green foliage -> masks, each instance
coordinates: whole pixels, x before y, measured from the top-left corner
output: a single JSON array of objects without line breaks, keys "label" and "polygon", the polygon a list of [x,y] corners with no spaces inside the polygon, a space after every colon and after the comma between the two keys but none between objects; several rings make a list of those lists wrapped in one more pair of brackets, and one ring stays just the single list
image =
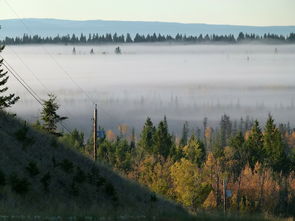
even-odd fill
[{"label": "green foliage", "polygon": [[29,129],[26,123],[22,127],[15,132],[15,136],[17,140],[23,144],[23,148],[27,148],[26,147],[34,144],[34,142],[35,142],[33,137],[30,137],[26,134],[28,134]]},{"label": "green foliage", "polygon": [[252,170],[253,171],[254,171],[255,165],[258,161],[261,164],[265,163],[264,162],[265,155],[263,147],[263,135],[259,126],[259,122],[256,120],[252,128],[248,140],[247,138],[245,149],[246,147],[246,153],[247,161]]},{"label": "green foliage", "polygon": [[[2,59],[0,59],[0,109],[1,110],[5,108],[11,107],[14,104],[19,100],[19,97],[14,94],[4,95],[1,94],[5,94],[3,93],[7,92],[8,88],[9,87],[5,86],[8,81],[9,77],[8,75],[7,77],[8,72],[4,72],[4,71],[1,67],[4,63],[4,60]],[[0,53],[4,50],[4,46],[0,45]]]},{"label": "green foliage", "polygon": [[50,143],[50,144],[53,148],[57,148],[58,147],[58,143],[56,139],[55,138],[51,138]]},{"label": "green foliage", "polygon": [[168,130],[168,126],[166,118],[166,116],[163,121],[160,121],[156,130],[154,140],[154,144],[153,153],[158,154],[166,158],[175,151],[175,146],[174,144],[172,135],[169,134]]},{"label": "green foliage", "polygon": [[48,193],[49,191],[49,186],[51,179],[51,177],[50,172],[46,172],[48,173],[44,174],[40,180],[41,184],[42,184],[44,192]]},{"label": "green foliage", "polygon": [[158,200],[156,194],[154,193],[153,192],[150,196],[150,201],[152,202],[156,202]]},{"label": "green foliage", "polygon": [[3,171],[0,169],[0,187],[5,185],[6,183],[6,177]]},{"label": "green foliage", "polygon": [[80,132],[76,129],[75,128],[72,132],[64,134],[59,140],[63,143],[67,144],[70,147],[82,152],[84,148],[84,133]]},{"label": "green foliage", "polygon": [[110,198],[114,201],[118,201],[117,193],[112,183],[107,182],[105,185],[104,190],[107,196],[112,197]]},{"label": "green foliage", "polygon": [[131,158],[132,150],[127,140],[123,140],[119,139],[114,145],[115,145],[115,154],[114,152],[115,160],[115,167],[125,172],[130,170],[131,168]]},{"label": "green foliage", "polygon": [[193,163],[197,164],[199,168],[200,167],[201,167],[205,161],[206,153],[205,149],[204,144],[193,135],[189,138],[188,145],[184,147],[184,153],[185,157]]},{"label": "green foliage", "polygon": [[188,122],[185,122],[183,126],[182,134],[180,142],[180,146],[183,147],[186,145],[187,145],[188,139],[189,128],[188,127]]},{"label": "green foliage", "polygon": [[24,195],[28,193],[29,189],[30,184],[31,185],[27,179],[28,178],[19,178],[16,173],[12,173],[9,178],[9,183],[11,187],[11,189],[15,192],[20,195]]},{"label": "green foliage", "polygon": [[65,159],[63,161],[59,163],[60,168],[65,172],[68,173],[72,173],[74,168],[73,162],[69,161],[71,160]]},{"label": "green foliage", "polygon": [[73,178],[73,181],[79,183],[80,183],[80,184],[85,182],[87,177],[86,176],[86,175],[83,170],[79,169],[81,168],[79,167],[78,166],[75,174]]},{"label": "green foliage", "polygon": [[276,172],[280,172],[287,173],[288,175],[289,169],[290,171],[289,165],[285,151],[285,144],[282,138],[282,136],[280,132],[274,123],[274,121],[271,115],[269,115],[269,117],[266,123],[264,133],[263,148],[265,152],[266,156],[266,157],[265,161],[267,166],[271,168]]},{"label": "green foliage", "polygon": [[154,142],[154,138],[156,130],[156,129],[153,124],[150,118],[147,118],[147,119],[142,130],[140,135],[140,139],[138,143],[138,146],[145,150],[147,153],[151,153],[153,152]]},{"label": "green foliage", "polygon": [[57,123],[67,119],[67,117],[60,117],[57,113],[58,108],[59,110],[59,106],[56,102],[56,96],[52,94],[48,94],[49,97],[48,100],[43,101],[43,108],[41,114],[41,120],[43,121],[42,128],[48,132],[54,135],[61,136],[61,133],[59,133],[55,130],[57,130]]},{"label": "green foliage", "polygon": [[69,192],[70,194],[74,196],[78,196],[79,194],[79,187],[76,182],[73,181],[70,185]]},{"label": "green foliage", "polygon": [[40,173],[40,172],[37,166],[36,162],[32,161],[31,160],[26,168],[27,173],[28,172],[31,177],[34,177]]}]

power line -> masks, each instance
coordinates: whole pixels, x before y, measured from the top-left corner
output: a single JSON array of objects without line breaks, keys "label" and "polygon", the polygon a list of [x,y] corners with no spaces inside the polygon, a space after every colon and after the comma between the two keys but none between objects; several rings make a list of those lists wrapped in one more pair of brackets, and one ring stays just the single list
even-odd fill
[{"label": "power line", "polygon": [[[29,66],[25,64],[25,63],[21,57],[17,54],[15,50],[14,50],[10,47],[6,47],[6,49],[8,49],[12,51],[13,53],[21,62],[34,77],[47,92],[49,95],[51,92],[46,85],[41,82],[41,81]],[[72,116],[72,115],[68,110],[64,108],[65,112],[66,110],[67,115]],[[1,57],[3,58],[2,55]]]},{"label": "power line", "polygon": [[[44,105],[39,97],[34,91],[32,88],[27,85],[27,84],[15,70],[5,61],[3,63],[4,66],[14,77],[29,93],[43,108],[44,106]],[[70,133],[71,131],[61,122],[59,122],[60,124],[66,131]]]},{"label": "power line", "polygon": [[50,91],[42,82],[33,71],[28,65],[27,66],[21,57],[20,57],[12,47],[5,47],[5,49],[8,49],[12,51],[13,53],[21,62],[26,68],[34,77],[46,91],[50,92]]},{"label": "power line", "polygon": [[[88,94],[84,91],[82,87],[80,87],[77,83],[63,67],[49,52],[45,47],[41,46],[42,48],[47,54],[54,62],[67,76],[72,82],[77,87],[82,91],[93,105],[95,105],[95,103]],[[4,1],[6,4],[11,10],[19,19],[27,31],[31,33],[32,35],[32,32],[28,26],[27,26],[23,20],[16,12],[9,3],[5,0]]]},{"label": "power line", "polygon": [[15,78],[33,97],[39,104],[43,105],[41,100],[39,96],[33,91],[31,87],[26,84],[26,83],[15,71],[5,60],[3,63],[3,64],[6,68]]},{"label": "power line", "polygon": [[[52,55],[46,48],[41,45],[41,47],[45,52],[51,59],[59,68],[63,73],[67,75],[67,76],[78,89],[84,93],[84,94],[90,102],[94,105],[96,104],[92,98],[89,95],[70,75],[65,69]],[[20,21],[27,31],[31,33],[31,36],[33,33],[23,20],[8,2],[7,0],[4,0],[5,3]],[[104,112],[105,112],[106,115],[110,116],[111,119],[115,119],[117,117],[113,116],[112,116],[99,105],[97,103],[98,108]],[[121,122],[122,121],[117,119],[116,121],[120,122],[119,124],[121,124]]]}]

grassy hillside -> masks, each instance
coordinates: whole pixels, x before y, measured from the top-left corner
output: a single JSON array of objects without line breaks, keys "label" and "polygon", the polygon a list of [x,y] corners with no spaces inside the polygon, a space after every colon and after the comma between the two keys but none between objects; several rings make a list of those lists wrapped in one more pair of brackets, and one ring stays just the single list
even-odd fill
[{"label": "grassy hillside", "polygon": [[0,112],[0,214],[27,215],[25,214],[52,215],[75,215],[82,216],[87,215],[100,216],[121,215],[142,216],[168,214],[183,214],[183,210],[175,205],[160,198],[144,188],[121,177],[109,169],[94,163],[89,159],[57,142],[55,138],[29,126],[24,122],[9,114],[4,112]]}]

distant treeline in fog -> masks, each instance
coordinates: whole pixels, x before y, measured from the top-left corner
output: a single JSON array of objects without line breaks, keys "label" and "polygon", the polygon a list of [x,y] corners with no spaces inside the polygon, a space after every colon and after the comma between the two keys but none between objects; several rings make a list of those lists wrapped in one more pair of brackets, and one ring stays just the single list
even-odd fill
[{"label": "distant treeline in fog", "polygon": [[42,37],[38,35],[33,36],[25,34],[21,37],[6,37],[4,40],[0,41],[1,44],[8,44],[12,45],[23,44],[94,44],[117,43],[141,43],[164,42],[189,43],[230,43],[230,44],[251,42],[274,43],[295,43],[295,33],[291,33],[287,36],[272,34],[269,33],[262,36],[254,34],[249,34],[241,32],[236,38],[233,34],[225,35],[202,35],[196,36],[181,34],[177,34],[176,36],[156,34],[156,33],[150,35],[150,34],[145,35],[137,34],[133,37],[128,33],[126,35],[110,34],[101,35],[97,34],[92,34],[86,35],[82,34],[78,36],[74,34],[70,35],[70,34],[62,36],[57,35],[56,37]]}]

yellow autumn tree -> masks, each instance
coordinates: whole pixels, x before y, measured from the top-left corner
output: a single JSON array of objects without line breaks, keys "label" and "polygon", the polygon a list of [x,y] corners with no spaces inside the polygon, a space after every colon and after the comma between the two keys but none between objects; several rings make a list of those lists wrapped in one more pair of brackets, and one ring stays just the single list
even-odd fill
[{"label": "yellow autumn tree", "polygon": [[194,211],[199,207],[200,207],[205,200],[208,196],[211,191],[211,186],[205,180],[203,175],[201,171],[196,164],[193,163],[186,159],[182,158],[181,160],[173,164],[170,170],[173,186],[176,196],[176,200]]},{"label": "yellow autumn tree", "polygon": [[173,161],[169,158],[165,160],[163,157],[150,155],[143,159],[139,164],[131,177],[137,177],[138,182],[146,186],[156,193],[160,194],[167,197],[167,198],[172,199],[174,198],[174,192],[172,187],[171,184],[170,168],[173,163]]}]

